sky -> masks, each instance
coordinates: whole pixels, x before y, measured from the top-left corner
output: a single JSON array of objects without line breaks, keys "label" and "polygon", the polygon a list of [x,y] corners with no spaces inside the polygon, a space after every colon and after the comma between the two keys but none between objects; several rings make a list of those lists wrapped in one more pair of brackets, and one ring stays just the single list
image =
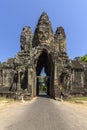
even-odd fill
[{"label": "sky", "polygon": [[43,11],[45,11],[48,15],[52,25],[54,33],[55,33],[57,27],[62,26],[64,27],[67,39],[67,53],[70,59],[72,59],[78,56],[82,56],[86,54],[87,54],[87,0],[0,0],[0,61],[3,62],[7,60],[7,58],[14,58],[16,54],[20,51],[20,37],[22,29],[25,26],[30,26],[32,29],[33,34],[38,20]]}]

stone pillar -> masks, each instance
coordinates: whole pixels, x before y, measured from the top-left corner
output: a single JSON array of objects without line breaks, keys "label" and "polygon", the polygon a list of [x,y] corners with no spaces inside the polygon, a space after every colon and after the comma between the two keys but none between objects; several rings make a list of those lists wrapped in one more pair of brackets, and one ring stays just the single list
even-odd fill
[{"label": "stone pillar", "polygon": [[55,99],[60,96],[60,90],[58,86],[58,82],[57,71],[57,63],[55,63],[54,66],[54,94],[55,92],[54,96],[55,94]]},{"label": "stone pillar", "polygon": [[17,90],[21,90],[21,86],[20,75],[20,69],[18,72],[18,86]]},{"label": "stone pillar", "polygon": [[72,86],[73,78],[73,74],[71,73],[73,73],[71,69],[70,74],[70,90],[72,90]]},{"label": "stone pillar", "polygon": [[3,68],[2,77],[2,86],[4,86],[4,73],[5,73]]},{"label": "stone pillar", "polygon": [[76,71],[72,70],[72,91],[75,86],[74,85],[75,79],[76,81],[75,76],[75,72]]},{"label": "stone pillar", "polygon": [[28,91],[32,97],[34,97],[34,93],[33,82],[33,69],[32,68],[28,68]]},{"label": "stone pillar", "polygon": [[3,82],[2,85],[6,87],[8,86],[8,69],[6,70],[7,69],[3,69],[3,80],[2,78]]},{"label": "stone pillar", "polygon": [[54,85],[57,86],[57,67],[55,63],[54,72]]},{"label": "stone pillar", "polygon": [[33,77],[33,95],[36,96],[36,91],[37,81],[36,72],[34,70]]},{"label": "stone pillar", "polygon": [[31,95],[32,93],[32,91],[31,86],[32,88],[31,84],[31,80],[30,69],[28,67],[28,91]]},{"label": "stone pillar", "polygon": [[81,87],[84,88],[84,74],[85,73],[81,72]]}]

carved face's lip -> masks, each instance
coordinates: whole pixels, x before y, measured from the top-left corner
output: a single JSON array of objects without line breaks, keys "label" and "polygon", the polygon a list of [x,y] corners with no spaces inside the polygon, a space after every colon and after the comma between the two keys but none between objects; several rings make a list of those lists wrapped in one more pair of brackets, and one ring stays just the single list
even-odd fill
[{"label": "carved face's lip", "polygon": [[48,43],[47,40],[43,40],[43,42],[41,39],[40,44],[45,44],[43,43],[47,44]]},{"label": "carved face's lip", "polygon": [[43,38],[39,39],[40,44],[41,43],[45,43],[46,41],[46,39],[41,39]]},{"label": "carved face's lip", "polygon": [[47,45],[47,43],[45,42],[40,42],[42,43],[38,45],[42,46]]}]

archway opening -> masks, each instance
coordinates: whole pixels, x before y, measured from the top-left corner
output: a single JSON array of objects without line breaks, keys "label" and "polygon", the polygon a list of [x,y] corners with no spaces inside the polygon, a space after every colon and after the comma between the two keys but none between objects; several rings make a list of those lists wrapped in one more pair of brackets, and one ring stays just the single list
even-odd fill
[{"label": "archway opening", "polygon": [[54,73],[53,72],[53,68],[52,59],[50,55],[48,55],[48,53],[44,50],[43,50],[38,59],[36,70],[37,80],[36,92],[37,96],[43,94],[43,95],[47,95],[52,96],[53,94],[53,77]]},{"label": "archway opening", "polygon": [[37,76],[38,86],[39,91],[38,89],[38,95],[47,95],[47,86],[48,76],[46,74],[44,68],[45,70],[44,66],[41,71],[40,76]]}]

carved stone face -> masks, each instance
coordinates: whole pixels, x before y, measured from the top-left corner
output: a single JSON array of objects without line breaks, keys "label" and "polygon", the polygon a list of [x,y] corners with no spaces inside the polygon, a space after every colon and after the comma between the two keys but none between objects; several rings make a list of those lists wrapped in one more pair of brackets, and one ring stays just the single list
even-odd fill
[{"label": "carved stone face", "polygon": [[38,31],[38,38],[40,43],[44,43],[43,42],[45,43],[49,38],[49,33],[48,29],[45,28],[47,27],[42,27],[44,28],[39,28]]},{"label": "carved stone face", "polygon": [[60,51],[63,52],[64,50],[64,46],[62,42],[60,45]]},{"label": "carved stone face", "polygon": [[22,33],[22,35],[26,36],[30,34],[30,28],[28,27],[24,27]]},{"label": "carved stone face", "polygon": [[21,50],[23,50],[28,51],[30,49],[32,41],[32,32],[30,27],[26,26],[25,26],[22,31],[20,38],[21,46]]},{"label": "carved stone face", "polygon": [[66,52],[66,42],[63,40],[62,39],[59,45],[60,51],[62,52]]}]

